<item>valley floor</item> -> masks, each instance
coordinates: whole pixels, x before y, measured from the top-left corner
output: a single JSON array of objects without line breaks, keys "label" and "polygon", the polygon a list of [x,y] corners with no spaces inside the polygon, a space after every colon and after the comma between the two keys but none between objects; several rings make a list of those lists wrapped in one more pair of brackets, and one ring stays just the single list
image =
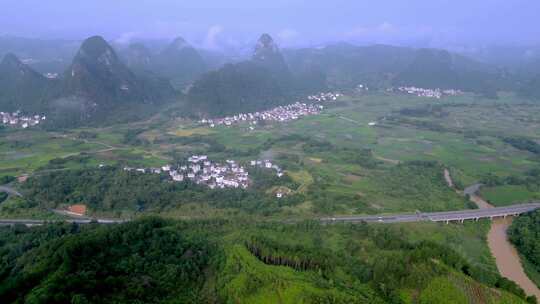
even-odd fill
[{"label": "valley floor", "polygon": [[[511,95],[503,95],[496,101],[468,95],[447,97],[440,100],[411,96],[377,93],[347,96],[318,114],[283,123],[273,122],[252,128],[248,125],[210,127],[181,117],[172,108],[146,121],[101,128],[83,128],[51,132],[37,129],[25,130],[0,130],[0,176],[8,175],[22,177],[14,186],[23,196],[12,195],[0,205],[0,218],[59,218],[50,212],[51,208],[66,208],[73,204],[88,204],[90,216],[130,218],[151,214],[178,219],[214,219],[233,218],[270,221],[280,221],[294,218],[299,220],[342,215],[369,215],[445,211],[508,205],[540,199],[540,156],[523,143],[538,142],[540,138],[540,104],[526,102]],[[269,159],[284,169],[286,180],[272,180],[268,177],[239,199],[231,199],[238,193],[229,191],[216,195],[203,189],[196,189],[190,202],[171,195],[164,189],[124,204],[117,199],[118,190],[139,194],[142,186],[157,182],[138,175],[124,175],[111,172],[99,187],[89,196],[83,180],[75,181],[64,189],[40,189],[34,188],[52,178],[63,180],[69,176],[99,177],[99,165],[115,168],[129,167],[138,168],[159,167],[186,159],[196,154],[223,161],[230,159],[246,164],[255,159]],[[409,240],[428,240],[449,245],[472,264],[486,271],[497,271],[497,265],[488,248],[488,221],[459,225],[443,225],[427,223],[407,223],[394,225],[407,232]],[[470,195],[472,203],[461,194],[466,185],[484,183],[478,195]],[[232,246],[227,250],[242,260],[246,250]],[[274,197],[277,190],[290,193],[290,197],[283,200]],[[433,281],[432,289],[442,282],[456,280],[453,276]],[[418,295],[411,291],[403,291],[416,300]],[[331,238],[329,242],[341,243],[345,241]],[[91,202],[96,197],[102,197],[101,202]],[[251,299],[262,299],[263,293]]]}]

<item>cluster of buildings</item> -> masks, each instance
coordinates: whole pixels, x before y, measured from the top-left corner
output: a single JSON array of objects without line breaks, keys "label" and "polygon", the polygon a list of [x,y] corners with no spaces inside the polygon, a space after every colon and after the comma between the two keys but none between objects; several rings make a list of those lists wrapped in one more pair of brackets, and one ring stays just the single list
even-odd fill
[{"label": "cluster of buildings", "polygon": [[[397,90],[399,92],[414,95],[421,97],[435,98],[439,99],[445,96],[454,96],[463,94],[463,92],[459,90],[451,89],[446,90],[436,89],[429,89],[419,88],[413,86],[409,87],[398,87]],[[389,89],[389,91],[393,91],[395,89]]]},{"label": "cluster of buildings", "polygon": [[366,85],[362,84],[358,84],[355,89],[356,92],[365,92],[369,91],[369,87]]},{"label": "cluster of buildings", "polygon": [[[233,160],[226,160],[224,164],[210,161],[206,155],[192,155],[184,164],[174,165],[166,165],[159,168],[136,168],[124,167],[124,171],[134,171],[144,173],[160,174],[164,173],[170,176],[173,181],[180,182],[188,180],[200,185],[204,185],[212,189],[237,188],[247,189],[250,183],[249,173],[245,168]],[[276,170],[277,177],[281,177],[283,173],[280,168],[269,161],[251,161],[252,166],[259,166],[263,168]]]},{"label": "cluster of buildings", "polygon": [[44,76],[49,79],[57,79],[59,75],[58,73],[54,73],[48,72],[49,73],[45,73]]},{"label": "cluster of buildings", "polygon": [[208,125],[213,128],[221,125],[230,126],[234,124],[244,122],[249,123],[251,131],[257,125],[259,121],[271,121],[284,122],[299,119],[300,117],[319,114],[324,107],[321,105],[309,104],[297,102],[296,103],[278,107],[265,111],[250,113],[242,113],[232,116],[214,119],[202,119],[200,123]]},{"label": "cluster of buildings", "polygon": [[311,95],[306,98],[311,102],[307,103],[298,102],[283,106],[279,106],[269,110],[251,113],[242,113],[232,116],[222,118],[210,119],[203,119],[199,122],[202,124],[208,125],[213,128],[221,125],[230,126],[237,123],[248,122],[250,130],[254,130],[255,126],[261,121],[268,121],[283,122],[295,120],[305,116],[313,115],[317,115],[324,109],[323,105],[317,104],[323,102],[329,102],[336,101],[339,97],[344,96],[340,93],[320,93],[315,95]]},{"label": "cluster of buildings", "polygon": [[13,127],[19,127],[24,129],[35,126],[46,119],[46,116],[38,115],[34,115],[28,116],[24,115],[19,111],[11,113],[5,112],[0,112],[0,120],[3,125],[7,125]]},{"label": "cluster of buildings", "polygon": [[263,160],[265,161],[257,160],[253,160],[249,162],[252,167],[257,167],[262,168],[275,170],[277,177],[282,177],[283,175],[283,173],[280,167],[274,164],[269,160]]},{"label": "cluster of buildings", "polygon": [[306,98],[309,100],[315,102],[329,102],[336,101],[339,97],[344,96],[340,93],[326,92],[328,93],[320,93],[315,95],[311,95]]}]

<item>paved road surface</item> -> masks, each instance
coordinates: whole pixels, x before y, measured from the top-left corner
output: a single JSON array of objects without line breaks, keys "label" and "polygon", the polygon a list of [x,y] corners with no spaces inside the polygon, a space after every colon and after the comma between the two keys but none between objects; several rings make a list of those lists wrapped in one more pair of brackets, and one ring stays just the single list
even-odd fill
[{"label": "paved road surface", "polygon": [[485,218],[490,218],[517,215],[535,210],[540,208],[540,203],[530,203],[528,204],[524,204],[502,207],[487,209],[478,209],[458,211],[442,212],[407,214],[402,214],[379,216],[355,216],[333,217],[321,218],[320,220],[325,223],[340,222],[369,222],[390,223],[413,222],[427,221],[440,222],[470,220],[475,220]]},{"label": "paved road surface", "polygon": [[126,222],[130,220],[110,219],[76,219],[56,220],[52,220],[48,221],[44,220],[40,220],[18,219],[0,219],[0,226],[9,226],[19,224],[30,226],[42,225],[47,223],[58,222],[74,223],[81,224],[89,224],[93,222],[101,224],[118,224]]},{"label": "paved road surface", "polygon": [[8,186],[3,185],[5,186],[0,186],[0,192],[5,192],[9,194],[10,195],[14,195],[22,197],[22,194],[17,191],[14,189]]},{"label": "paved road surface", "polygon": [[[487,209],[479,209],[456,211],[426,213],[404,214],[373,216],[354,216],[332,217],[320,218],[319,220],[324,223],[351,222],[401,223],[406,222],[419,222],[423,221],[432,222],[448,222],[453,221],[476,220],[484,218],[493,218],[498,217],[513,216],[533,211],[540,208],[540,201],[533,203],[523,204]],[[57,220],[70,223],[87,224],[93,221],[102,224],[114,224],[126,222],[130,220],[116,219],[109,219],[71,218],[73,219]],[[0,225],[12,225],[16,224],[35,225],[42,225],[48,221],[43,220],[34,220],[18,219],[14,220],[8,219],[4,220],[0,219]]]}]

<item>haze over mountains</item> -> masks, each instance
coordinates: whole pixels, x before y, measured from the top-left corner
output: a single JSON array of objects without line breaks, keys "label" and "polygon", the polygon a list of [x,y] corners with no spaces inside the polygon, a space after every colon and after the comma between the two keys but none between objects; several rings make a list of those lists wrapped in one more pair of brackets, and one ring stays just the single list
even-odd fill
[{"label": "haze over mountains", "polygon": [[217,115],[232,114],[239,111],[254,111],[285,103],[291,96],[293,88],[291,74],[279,49],[271,37],[267,34],[263,34],[256,45],[251,59],[235,64],[228,64],[217,70],[204,75],[194,83],[188,95],[189,100],[193,101],[193,106],[202,114]]},{"label": "haze over mountains", "polygon": [[51,85],[49,80],[42,75],[21,62],[14,54],[8,53],[0,63],[0,104],[2,107],[2,111],[15,111],[23,107],[28,111],[38,111],[43,110],[43,103],[48,93],[48,89]]},{"label": "haze over mountains", "polygon": [[[325,90],[349,90],[361,84],[381,90],[394,86],[414,86],[426,88],[457,89],[496,98],[496,91],[514,91],[531,98],[539,98],[538,85],[540,70],[524,73],[502,68],[443,50],[400,47],[384,45],[358,46],[346,43],[333,44],[324,47],[281,50],[270,34],[263,34],[253,46],[251,57],[232,63],[213,53],[197,49],[180,36],[161,48],[141,41],[119,46],[117,51],[101,37],[95,36],[85,40],[71,58],[67,58],[74,43],[63,41],[36,42],[31,40],[16,39],[9,43],[7,38],[0,39],[0,53],[17,52],[5,55],[0,67],[0,105],[5,111],[21,110],[31,112],[39,111],[54,116],[59,125],[74,125],[103,122],[120,111],[139,117],[151,114],[162,104],[181,101],[192,114],[205,117],[266,109],[278,105],[285,104],[314,92]],[[63,49],[58,58],[49,55],[54,44]],[[18,52],[26,58],[24,63],[17,56]],[[65,65],[61,73],[54,74]],[[38,73],[36,63],[41,63]]]},{"label": "haze over mountains", "polygon": [[30,112],[40,111],[52,115],[55,120],[69,125],[101,121],[109,115],[115,115],[115,110],[129,111],[134,105],[152,105],[163,103],[174,96],[175,92],[167,81],[148,77],[138,77],[121,61],[115,51],[102,37],[94,36],[84,41],[69,67],[59,79],[48,79],[20,61],[15,55],[6,55],[0,67],[0,85],[3,89],[0,101],[0,105],[10,111],[20,110]]}]

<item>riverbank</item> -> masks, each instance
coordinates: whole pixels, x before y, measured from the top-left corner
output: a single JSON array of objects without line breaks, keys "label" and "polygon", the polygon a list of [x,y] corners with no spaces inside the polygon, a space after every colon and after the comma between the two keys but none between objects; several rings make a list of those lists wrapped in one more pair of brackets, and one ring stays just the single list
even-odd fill
[{"label": "riverbank", "polygon": [[525,273],[520,257],[516,249],[508,239],[507,232],[508,229],[512,223],[513,219],[512,217],[494,219],[493,221],[488,236],[488,243],[490,250],[496,261],[497,267],[501,275],[515,282],[529,295],[534,295],[540,300],[540,290]]},{"label": "riverbank", "polygon": [[[540,299],[540,290],[537,286],[526,274],[524,269],[518,252],[508,238],[507,231],[512,223],[513,217],[507,217],[505,218],[498,218],[493,220],[487,236],[488,246],[492,255],[495,259],[498,270],[501,275],[515,282],[525,291],[527,295],[533,295]],[[479,209],[495,208],[477,194],[481,186],[479,183],[464,190],[464,194],[468,195],[471,202],[475,203]]]}]

